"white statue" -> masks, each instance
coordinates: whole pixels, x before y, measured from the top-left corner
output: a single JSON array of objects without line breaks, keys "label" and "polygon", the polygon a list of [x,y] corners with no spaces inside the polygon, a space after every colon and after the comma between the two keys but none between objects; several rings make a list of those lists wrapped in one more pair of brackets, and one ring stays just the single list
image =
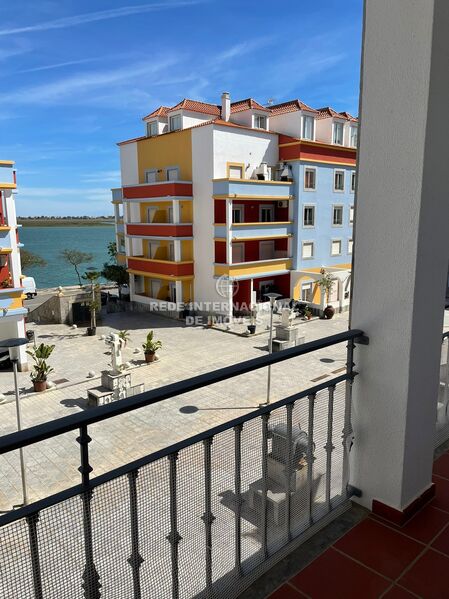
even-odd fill
[{"label": "white statue", "polygon": [[105,342],[111,349],[111,356],[112,372],[117,374],[120,373],[123,366],[122,359],[122,350],[125,344],[124,340],[120,338],[117,334],[112,333],[106,337]]},{"label": "white statue", "polygon": [[295,315],[293,311],[289,308],[283,308],[281,312],[281,326],[287,328],[291,326],[291,322],[295,317]]}]

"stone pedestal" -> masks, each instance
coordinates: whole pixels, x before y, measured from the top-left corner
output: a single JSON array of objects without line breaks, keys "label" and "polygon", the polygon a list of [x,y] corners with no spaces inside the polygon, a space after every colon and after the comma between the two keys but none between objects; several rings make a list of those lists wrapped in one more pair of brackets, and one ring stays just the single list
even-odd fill
[{"label": "stone pedestal", "polygon": [[131,387],[131,375],[129,372],[121,373],[111,373],[107,371],[102,371],[101,378],[101,385],[107,389],[113,391],[115,399],[124,399],[127,395],[127,389]]},{"label": "stone pedestal", "polygon": [[291,326],[286,327],[282,325],[276,325],[276,335],[272,343],[272,347],[274,352],[293,347],[300,344],[304,343],[305,339],[305,336],[300,334],[299,328]]}]

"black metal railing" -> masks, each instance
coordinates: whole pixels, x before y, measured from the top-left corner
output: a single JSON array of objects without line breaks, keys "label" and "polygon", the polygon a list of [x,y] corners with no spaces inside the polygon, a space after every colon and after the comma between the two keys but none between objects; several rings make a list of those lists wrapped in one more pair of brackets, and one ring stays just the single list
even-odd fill
[{"label": "black metal railing", "polygon": [[[352,441],[351,410],[351,389],[354,378],[354,346],[368,341],[360,330],[352,330],[225,368],[5,436],[0,439],[0,455],[76,430],[80,453],[80,484],[0,516],[0,562],[2,566],[0,596],[45,598],[156,597],[235,597],[270,566],[346,506],[353,491],[349,486],[349,454]],[[347,341],[346,372],[94,478],[89,458],[90,425],[143,407]]]}]

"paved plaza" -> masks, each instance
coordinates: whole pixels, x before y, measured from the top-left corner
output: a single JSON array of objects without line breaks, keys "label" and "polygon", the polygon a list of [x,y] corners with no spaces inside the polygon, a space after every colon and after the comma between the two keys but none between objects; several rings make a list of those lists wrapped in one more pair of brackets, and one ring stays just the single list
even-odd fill
[{"label": "paved plaza", "polygon": [[[148,390],[264,354],[267,350],[268,333],[247,338],[217,330],[200,327],[187,327],[176,321],[151,314],[117,313],[106,316],[97,331],[97,337],[86,337],[82,329],[73,330],[64,325],[35,325],[36,342],[54,343],[56,347],[50,361],[55,369],[51,380],[67,379],[57,389],[38,394],[32,393],[29,373],[20,373],[20,386],[24,394],[21,400],[24,428],[88,409],[86,402],[87,390],[99,384],[98,380],[87,379],[88,370],[94,370],[99,376],[101,369],[108,368],[110,354],[100,335],[123,329],[129,330],[131,339],[124,353],[124,361],[131,361],[137,366],[143,364],[143,353],[135,354],[133,349],[140,348],[148,329],[154,329],[156,338],[161,339],[163,344],[157,363],[133,368],[132,385],[143,383]],[[252,373],[150,406],[90,427],[92,463],[94,467],[94,476],[255,409],[266,396],[266,368]],[[35,500],[79,482],[79,449],[74,432],[41,443],[26,450],[26,457],[30,498]],[[345,344],[275,365],[272,370],[272,401],[313,385],[314,379],[342,371],[345,363]],[[7,510],[21,501],[18,455],[11,453],[1,457],[0,480],[0,510]],[[300,324],[308,342],[347,329],[347,314],[342,314],[329,321],[317,320]],[[15,407],[12,401],[0,405],[0,435],[16,431]],[[12,375],[9,371],[0,374],[0,390],[11,400]]]}]

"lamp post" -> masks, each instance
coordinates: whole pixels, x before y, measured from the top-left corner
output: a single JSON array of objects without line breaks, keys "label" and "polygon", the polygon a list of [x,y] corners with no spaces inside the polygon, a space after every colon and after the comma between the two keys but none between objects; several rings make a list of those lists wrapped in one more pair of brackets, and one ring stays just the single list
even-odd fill
[{"label": "lamp post", "polygon": [[[281,294],[275,293],[268,293],[264,295],[269,299],[270,303],[270,314],[269,337],[269,341],[268,345],[269,349],[269,355],[273,354],[272,353],[272,346],[273,332],[272,328],[274,307],[277,299],[281,297]],[[260,406],[268,405],[270,402],[271,375],[271,364],[268,365],[267,388],[267,397],[265,403],[260,404]]]},{"label": "lamp post", "polygon": [[[26,345],[29,341],[25,338],[12,338],[0,341],[0,347],[9,349],[10,358],[13,365],[14,378],[15,396],[16,405],[17,427],[18,431],[22,431],[21,412],[19,391],[17,374],[18,368],[17,366],[18,362],[18,348],[23,345]],[[25,466],[23,448],[19,448],[19,452],[21,475],[23,498],[23,505],[27,505],[28,501]]]}]

